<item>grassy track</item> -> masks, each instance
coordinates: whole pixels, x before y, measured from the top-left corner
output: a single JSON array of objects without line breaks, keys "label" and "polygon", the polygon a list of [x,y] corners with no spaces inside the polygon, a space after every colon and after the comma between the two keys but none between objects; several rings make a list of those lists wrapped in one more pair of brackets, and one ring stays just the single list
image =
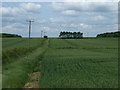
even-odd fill
[{"label": "grassy track", "polygon": [[[40,72],[40,88],[117,88],[118,86],[118,56],[118,39],[116,38],[101,38],[97,39],[45,39],[29,39],[31,40],[25,39],[18,39],[20,40],[14,39],[3,39],[3,52],[5,52],[5,55],[10,57],[5,58],[4,60],[8,62],[9,60],[9,63],[5,63],[3,67],[3,87],[9,87],[18,88],[22,87],[26,84],[24,83],[30,82],[30,81],[27,75],[29,73],[36,72]],[[14,53],[16,52],[21,52],[19,53]],[[13,52],[8,52],[11,51]],[[15,56],[17,57],[12,57]],[[14,82],[13,80],[14,77]]]},{"label": "grassy track", "polygon": [[[29,74],[27,73],[31,73],[39,70],[41,70],[37,68],[39,67],[36,68],[36,66],[41,59],[46,47],[45,47],[48,41],[44,40],[41,41],[42,44],[38,43],[35,43],[38,45],[34,47],[37,47],[33,50],[32,51],[31,53],[27,54],[26,55],[26,56],[19,57],[18,60],[15,61],[9,64],[5,64],[3,67],[3,87],[6,88],[19,88],[23,87],[25,83],[29,81],[29,79],[27,75]],[[13,59],[13,58],[14,57],[10,58]],[[38,41],[39,43],[39,40]],[[40,68],[40,65],[39,66]]]}]

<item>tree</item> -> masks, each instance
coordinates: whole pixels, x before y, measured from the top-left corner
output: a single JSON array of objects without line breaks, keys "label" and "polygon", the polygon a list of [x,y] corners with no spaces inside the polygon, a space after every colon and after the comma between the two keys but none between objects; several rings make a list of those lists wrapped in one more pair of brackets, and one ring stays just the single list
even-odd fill
[{"label": "tree", "polygon": [[97,37],[120,37],[120,31],[116,31],[118,32],[111,32],[107,33],[109,32],[105,33],[97,34],[96,38]]},{"label": "tree", "polygon": [[14,37],[22,38],[22,36],[15,34],[2,33],[0,33],[0,37],[5,38],[9,37],[10,38],[16,38]]},{"label": "tree", "polygon": [[83,33],[79,32],[60,32],[59,38],[60,37],[64,39],[67,38],[82,38],[83,37]]},{"label": "tree", "polygon": [[45,36],[43,37],[47,39],[48,37],[49,36]]}]

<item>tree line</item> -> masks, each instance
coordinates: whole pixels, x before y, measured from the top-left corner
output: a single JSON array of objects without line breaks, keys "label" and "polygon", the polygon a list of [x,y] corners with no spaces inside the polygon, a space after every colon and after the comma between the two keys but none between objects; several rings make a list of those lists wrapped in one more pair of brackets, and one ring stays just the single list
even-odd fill
[{"label": "tree line", "polygon": [[120,37],[120,31],[115,32],[105,33],[98,34],[97,37]]},{"label": "tree line", "polygon": [[83,38],[83,33],[79,32],[60,32],[59,38],[60,37],[64,39],[68,38],[73,39],[71,38],[75,39],[74,38],[78,39],[79,38]]},{"label": "tree line", "polygon": [[0,33],[0,37],[5,38],[9,37],[12,38],[13,37],[14,38],[15,37],[22,38],[22,36],[15,34],[2,33]]}]

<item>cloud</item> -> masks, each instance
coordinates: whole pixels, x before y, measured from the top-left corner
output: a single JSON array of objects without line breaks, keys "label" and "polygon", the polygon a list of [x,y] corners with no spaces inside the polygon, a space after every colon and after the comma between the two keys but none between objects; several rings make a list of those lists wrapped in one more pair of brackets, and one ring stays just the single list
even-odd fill
[{"label": "cloud", "polygon": [[12,23],[12,24],[5,26],[4,26],[2,30],[4,31],[8,31],[13,29],[14,28],[23,28],[27,27],[23,24],[19,23]]},{"label": "cloud", "polygon": [[41,7],[41,5],[40,4],[28,3],[23,3],[21,4],[17,7],[1,7],[2,11],[0,13],[2,13],[2,16],[16,16],[17,15],[18,16],[23,15],[29,13],[33,13],[38,12]]},{"label": "cloud", "polygon": [[43,27],[39,27],[39,30],[37,26],[36,29],[33,31],[35,32],[39,32],[40,34],[41,30],[47,33],[50,32],[54,32],[59,31],[59,29],[54,27],[48,26],[41,26]]},{"label": "cloud", "polygon": [[65,2],[119,2],[119,0],[62,0]]},{"label": "cloud", "polygon": [[64,4],[65,3],[59,3],[53,2],[51,6],[53,7],[53,9],[57,10],[55,11],[60,11],[65,9]]},{"label": "cloud", "polygon": [[18,8],[5,7],[2,7],[2,13],[1,11],[3,17],[4,16],[14,16],[24,13],[26,11],[24,9]]},{"label": "cloud", "polygon": [[26,35],[27,31],[26,29],[25,31],[26,27],[24,24],[18,23],[11,23],[11,24],[4,26],[2,26],[2,32],[5,33],[3,32],[8,33],[14,33],[23,35],[23,31]]},{"label": "cloud", "polygon": [[81,22],[80,26],[81,28],[86,29],[91,29],[92,27],[92,25],[82,24]]},{"label": "cloud", "polygon": [[44,20],[37,20],[34,22],[42,24],[47,23],[47,21],[43,19]]},{"label": "cloud", "polygon": [[71,28],[72,31],[80,29],[78,30],[86,30],[94,28],[93,27],[93,25],[80,23],[76,24],[74,23],[70,23],[72,24],[62,24],[60,25],[62,29],[63,30],[67,30],[68,32]]},{"label": "cloud", "polygon": [[68,26],[75,28],[79,27],[79,25],[75,24],[73,24],[73,23]]},{"label": "cloud", "polygon": [[99,16],[95,16],[93,19],[97,21],[98,20],[105,20],[107,18],[101,15],[97,15]]},{"label": "cloud", "polygon": [[33,11],[33,12],[41,8],[41,5],[40,4],[28,3],[23,3],[19,6],[22,8],[27,11]]},{"label": "cloud", "polygon": [[60,12],[65,15],[76,16],[78,15],[78,12],[74,10],[68,10]]},{"label": "cloud", "polygon": [[61,23],[65,22],[64,18],[50,18],[49,21],[53,23]]},{"label": "cloud", "polygon": [[[117,2],[110,3],[112,2],[63,2],[61,3],[52,3],[52,6],[54,10],[59,12],[65,15],[69,15],[67,16],[74,15],[79,15],[81,12],[91,12],[89,13],[94,12],[117,12],[118,6],[117,8],[118,4]],[[79,11],[79,14],[78,13]]]},{"label": "cloud", "polygon": [[38,10],[42,7],[41,6],[40,4],[32,3],[19,3],[17,7],[11,7],[9,6],[5,7],[1,7],[2,11],[0,13],[2,13],[2,31],[7,32],[21,32],[21,30],[25,30],[26,29],[25,25],[29,24],[25,21],[28,19],[30,19],[34,17],[34,18],[38,18],[38,12],[41,10]]},{"label": "cloud", "polygon": [[1,12],[3,16],[4,15],[8,14],[11,10],[11,8],[9,8],[1,7],[1,11],[0,14]]}]

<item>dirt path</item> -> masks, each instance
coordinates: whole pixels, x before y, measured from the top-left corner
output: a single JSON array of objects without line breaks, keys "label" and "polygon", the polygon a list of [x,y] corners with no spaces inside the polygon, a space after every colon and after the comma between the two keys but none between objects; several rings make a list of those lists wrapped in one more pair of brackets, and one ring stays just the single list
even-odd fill
[{"label": "dirt path", "polygon": [[[28,74],[29,80],[27,83],[26,82],[23,88],[40,88],[40,72],[32,72],[34,73],[30,73]],[[47,50],[49,42],[49,40],[46,40],[46,44],[45,42],[44,44],[41,48],[43,49],[44,47],[44,49],[41,54],[41,58],[40,63],[42,59]],[[36,67],[34,69],[38,66],[36,64]],[[39,51],[38,50],[38,52],[39,52]],[[38,64],[38,63],[37,62],[37,64]]]},{"label": "dirt path", "polygon": [[36,72],[28,74],[29,80],[30,78],[30,82],[27,82],[24,86],[23,88],[41,88],[39,87],[40,83],[39,85],[40,76],[40,72]]}]

